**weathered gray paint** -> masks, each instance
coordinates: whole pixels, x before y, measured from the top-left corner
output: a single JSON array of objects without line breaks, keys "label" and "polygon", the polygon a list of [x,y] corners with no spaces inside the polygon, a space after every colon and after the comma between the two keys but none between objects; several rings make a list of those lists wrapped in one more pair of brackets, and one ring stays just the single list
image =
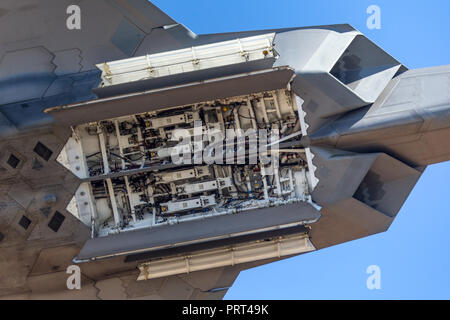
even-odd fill
[{"label": "weathered gray paint", "polygon": [[172,226],[168,225],[155,228],[151,231],[147,230],[132,231],[107,237],[88,240],[76,259],[81,260],[95,259],[107,256],[144,252],[171,247],[185,246],[187,244],[207,242],[213,239],[221,239],[235,237],[239,234],[252,233],[268,228],[285,227],[291,224],[317,220],[321,215],[313,206],[307,203],[299,203],[279,207],[254,210],[233,215],[218,216],[207,219],[188,222]]},{"label": "weathered gray paint", "polygon": [[201,82],[189,83],[179,86],[158,89],[95,100],[83,103],[53,108],[44,111],[50,114],[63,125],[74,125],[109,119],[122,116],[160,110],[160,109],[186,105],[218,99],[286,88],[294,74],[292,69],[285,67],[278,68],[235,75],[217,79],[207,80]]},{"label": "weathered gray paint", "polygon": [[345,115],[339,119],[315,132],[306,139],[305,143],[312,145],[323,145],[332,146],[336,148],[365,153],[374,150],[382,151],[414,167],[425,166],[450,159],[450,146],[448,142],[450,137],[450,66],[444,66],[415,70],[410,70],[392,80],[374,104]]},{"label": "weathered gray paint", "polygon": [[[89,230],[64,209],[81,181],[54,160],[71,134],[68,124],[84,119],[69,119],[73,114],[67,113],[60,123],[42,111],[48,108],[79,103],[98,98],[92,91],[100,82],[100,74],[94,65],[103,62],[233,39],[270,32],[276,32],[275,45],[280,57],[272,67],[287,66],[295,70],[295,78],[290,87],[304,100],[308,135],[302,139],[305,146],[312,146],[320,186],[312,197],[323,205],[320,220],[311,226],[309,236],[318,249],[386,231],[427,164],[450,160],[449,144],[450,72],[448,67],[409,71],[349,25],[325,26],[229,33],[197,36],[181,25],[163,28],[177,23],[146,0],[92,0],[79,2],[83,13],[82,30],[70,31],[65,28],[66,10],[71,0],[3,0],[0,6],[0,29],[16,32],[2,32],[0,39],[0,230],[0,297],[78,299],[138,298],[155,299],[160,298],[189,299],[222,298],[227,290],[212,294],[211,289],[229,287],[241,270],[277,260],[264,261],[138,283],[136,263],[125,264],[123,257],[82,264],[83,290],[71,293],[64,288],[67,277],[65,270],[89,238]],[[67,217],[57,234],[49,229],[47,225],[56,209]],[[54,152],[48,162],[39,158],[32,150],[39,140]],[[122,36],[124,18],[139,36],[129,43]],[[12,152],[21,162],[14,170],[6,162]],[[26,231],[17,224],[24,215],[32,221]],[[100,106],[94,118],[107,118],[115,113],[107,114]],[[200,85],[197,91],[190,91],[195,99],[205,98]],[[226,84],[228,93],[236,93],[238,82]],[[48,195],[57,200],[48,204]],[[98,23],[100,11],[103,23]],[[339,184],[343,178],[348,184]]]}]

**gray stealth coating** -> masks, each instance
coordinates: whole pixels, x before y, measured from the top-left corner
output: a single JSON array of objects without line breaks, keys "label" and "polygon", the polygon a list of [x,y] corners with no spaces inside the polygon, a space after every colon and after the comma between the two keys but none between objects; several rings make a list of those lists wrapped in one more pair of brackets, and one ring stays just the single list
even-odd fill
[{"label": "gray stealth coating", "polygon": [[232,234],[245,233],[262,229],[308,221],[315,221],[320,217],[320,213],[310,204],[306,203],[298,203],[283,206],[253,210],[232,215],[217,216],[202,220],[197,220],[171,226],[167,225],[154,228],[127,232],[102,238],[91,239],[87,241],[83,248],[77,257],[77,260],[88,260],[107,256],[128,254],[134,251],[139,251],[143,252],[150,251],[164,247],[176,247],[185,244],[199,243],[207,241],[213,238],[229,238]]}]

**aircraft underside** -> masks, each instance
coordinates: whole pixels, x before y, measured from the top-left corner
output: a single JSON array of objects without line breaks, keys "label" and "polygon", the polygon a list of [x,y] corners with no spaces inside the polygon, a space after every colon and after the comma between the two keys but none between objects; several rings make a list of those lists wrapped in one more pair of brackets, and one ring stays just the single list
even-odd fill
[{"label": "aircraft underside", "polygon": [[[82,5],[88,27],[77,34],[55,28],[59,20],[36,24],[34,32],[44,35],[39,43],[2,41],[0,55],[1,95],[0,110],[0,298],[45,299],[221,299],[242,270],[386,231],[428,165],[449,160],[450,115],[450,67],[409,70],[349,25],[310,27],[197,36],[146,1],[104,0]],[[15,2],[8,3],[12,13],[0,19],[7,26],[44,14],[36,8],[15,18]],[[67,1],[45,1],[50,14],[66,16]],[[68,267],[80,271],[80,289],[70,289]],[[110,18],[102,31],[93,27],[99,10]],[[8,67],[17,64],[16,72]]]}]

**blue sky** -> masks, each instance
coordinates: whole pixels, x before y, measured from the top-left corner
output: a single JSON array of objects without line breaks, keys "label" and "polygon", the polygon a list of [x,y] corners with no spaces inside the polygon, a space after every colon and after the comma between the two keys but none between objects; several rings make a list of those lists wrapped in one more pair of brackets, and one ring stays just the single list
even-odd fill
[{"label": "blue sky", "polygon": [[[242,272],[225,299],[450,299],[450,162],[429,167],[402,209],[388,232]],[[410,68],[417,68],[450,64],[450,0],[421,1],[349,0],[279,0],[275,1],[263,0],[154,0],[155,4],[175,19],[199,34],[261,29],[349,23]],[[366,8],[373,3],[381,8],[382,30],[368,30],[366,26],[367,15]],[[381,269],[381,290],[369,291],[366,286],[367,275],[366,270],[369,265],[378,265]]]}]

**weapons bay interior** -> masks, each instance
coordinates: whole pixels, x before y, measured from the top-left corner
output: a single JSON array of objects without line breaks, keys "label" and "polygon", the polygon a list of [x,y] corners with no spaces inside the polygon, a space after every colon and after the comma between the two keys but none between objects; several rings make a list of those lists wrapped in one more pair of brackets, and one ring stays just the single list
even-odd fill
[{"label": "weapons bay interior", "polygon": [[[58,160],[84,181],[67,209],[87,225],[91,226],[93,236],[104,236],[115,233],[167,224],[172,224],[224,214],[235,214],[243,211],[287,204],[302,201],[311,201],[306,152],[294,142],[302,137],[297,134],[300,130],[299,111],[293,94],[286,89],[218,100],[80,125],[73,127],[73,136],[68,142]],[[216,159],[212,165],[205,162],[205,151],[216,143],[217,137],[225,139],[220,147],[225,156],[221,156],[215,147],[210,154]],[[292,145],[282,149],[279,144],[263,151],[261,147],[290,137],[294,136]],[[257,162],[249,161],[257,150],[237,150],[243,147],[248,149],[255,137],[260,148]],[[188,157],[189,161],[173,162],[173,154]],[[181,143],[180,132],[191,138],[187,143]],[[258,130],[265,130],[266,136],[257,136]],[[270,162],[262,165],[261,157],[266,157]]]}]

